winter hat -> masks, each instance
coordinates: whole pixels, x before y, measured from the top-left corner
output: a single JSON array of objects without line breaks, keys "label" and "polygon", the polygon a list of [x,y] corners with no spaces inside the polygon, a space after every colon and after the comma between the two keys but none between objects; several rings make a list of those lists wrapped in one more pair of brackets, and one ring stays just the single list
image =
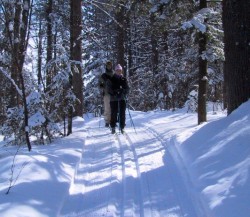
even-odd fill
[{"label": "winter hat", "polygon": [[119,70],[123,70],[121,65],[119,64],[115,67],[115,71]]},{"label": "winter hat", "polygon": [[108,65],[112,65],[112,63],[109,59],[106,63],[106,67]]}]

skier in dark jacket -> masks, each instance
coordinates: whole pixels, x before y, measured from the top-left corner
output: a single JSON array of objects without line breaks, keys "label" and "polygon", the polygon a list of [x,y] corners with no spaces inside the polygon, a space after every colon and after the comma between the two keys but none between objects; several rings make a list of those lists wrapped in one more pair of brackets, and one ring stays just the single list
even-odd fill
[{"label": "skier in dark jacket", "polygon": [[116,124],[118,121],[121,133],[124,133],[124,130],[126,118],[125,111],[126,113],[126,98],[129,91],[129,87],[126,79],[123,74],[123,70],[120,64],[118,64],[115,69],[115,72],[110,81],[108,91],[109,89],[110,97],[111,117],[111,123],[110,121],[111,130],[113,134],[117,131],[115,131]]}]

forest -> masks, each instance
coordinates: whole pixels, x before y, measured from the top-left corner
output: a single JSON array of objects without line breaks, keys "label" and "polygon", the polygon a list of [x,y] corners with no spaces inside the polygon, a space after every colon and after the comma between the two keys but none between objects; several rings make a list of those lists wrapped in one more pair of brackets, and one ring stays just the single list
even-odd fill
[{"label": "forest", "polygon": [[[164,110],[173,110],[187,106],[187,112],[197,112],[197,125],[206,122],[206,108],[207,102],[213,102],[215,106],[222,106],[229,114],[250,98],[250,1],[237,0],[115,0],[0,0],[0,132],[10,144],[26,144],[30,151],[32,147],[31,137],[36,138],[36,142],[44,144],[50,142],[55,136],[66,136],[72,134],[72,122],[73,118],[89,112],[93,113],[102,107],[102,94],[98,87],[98,79],[103,72],[106,61],[111,60],[114,66],[119,63],[123,66],[125,75],[129,81],[130,91],[128,99],[129,109],[141,111]],[[58,123],[64,123],[63,133],[58,127]]]}]

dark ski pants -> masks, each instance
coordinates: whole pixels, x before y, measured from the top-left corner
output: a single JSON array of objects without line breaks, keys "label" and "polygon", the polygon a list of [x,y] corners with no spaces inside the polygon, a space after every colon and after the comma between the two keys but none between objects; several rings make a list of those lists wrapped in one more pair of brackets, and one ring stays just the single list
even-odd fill
[{"label": "dark ski pants", "polygon": [[125,125],[126,117],[125,111],[126,113],[126,102],[125,100],[121,100],[119,101],[112,101],[110,102],[111,112],[111,120],[110,124],[111,128],[115,128],[117,121],[121,129],[124,129]]}]

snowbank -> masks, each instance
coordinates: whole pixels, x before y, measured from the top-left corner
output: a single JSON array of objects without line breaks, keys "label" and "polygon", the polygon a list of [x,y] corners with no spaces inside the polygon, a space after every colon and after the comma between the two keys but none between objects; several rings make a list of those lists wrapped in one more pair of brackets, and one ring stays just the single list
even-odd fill
[{"label": "snowbank", "polygon": [[[0,217],[56,217],[61,215],[61,210],[65,211],[65,216],[74,217],[66,213],[74,213],[76,208],[84,213],[83,206],[80,202],[71,204],[66,201],[74,201],[72,190],[77,185],[84,186],[85,172],[85,168],[91,168],[87,173],[105,175],[109,167],[117,170],[119,175],[119,168],[123,168],[122,173],[128,184],[140,184],[141,188],[138,199],[140,207],[140,215],[146,217],[148,213],[164,213],[164,217],[176,216],[181,217],[249,217],[250,185],[249,175],[250,161],[250,121],[250,101],[241,106],[227,118],[224,112],[208,112],[208,122],[197,127],[197,114],[188,113],[184,110],[173,112],[168,111],[140,112],[131,112],[137,133],[130,124],[130,117],[127,118],[127,127],[129,139],[120,143],[111,139],[108,131],[98,129],[103,124],[102,119],[91,117],[87,121],[81,118],[74,119],[74,133],[68,137],[55,141],[51,144],[34,146],[31,152],[28,152],[26,146],[20,149],[14,159],[17,147],[3,147],[1,141],[0,160]],[[114,190],[120,186],[126,189],[124,199],[130,195],[134,195],[133,189],[120,183],[116,183],[112,186],[108,185],[104,188],[111,190],[116,197],[112,199],[109,194],[102,196],[112,202],[116,208],[123,207],[125,212],[130,201],[119,207],[114,199],[119,197]],[[89,192],[86,196],[99,195],[99,188],[88,175]],[[8,188],[11,174],[16,182],[8,195],[5,194]],[[100,164],[106,168],[102,172],[92,168],[100,168]],[[109,208],[110,216],[119,216],[118,211],[112,213]],[[130,177],[130,171],[137,172],[137,177]],[[96,201],[95,204],[111,204],[104,201]],[[84,196],[84,189],[76,188],[79,192]],[[93,204],[88,211],[94,212],[95,208]],[[155,207],[154,212],[150,211],[151,207]],[[98,149],[93,150],[93,147],[103,147]],[[177,206],[172,201],[175,197]],[[107,159],[102,163],[101,158]],[[84,204],[91,206],[91,202]],[[120,145],[121,149],[114,147]],[[92,123],[88,127],[86,123]],[[150,178],[155,182],[149,182]],[[130,166],[135,164],[134,169]],[[93,129],[97,130],[96,135]],[[153,187],[152,183],[157,183]],[[191,202],[186,201],[191,198]],[[168,180],[172,180],[172,184]]]},{"label": "snowbank", "polygon": [[212,216],[221,217],[237,217],[235,216],[246,217],[250,215],[250,208],[249,204],[250,198],[250,182],[249,178],[250,160],[250,109],[250,101],[242,105],[235,111],[227,117],[207,124],[200,129],[189,138],[181,144],[182,155],[191,174],[192,180],[194,185],[201,194],[204,200],[212,211]]}]

